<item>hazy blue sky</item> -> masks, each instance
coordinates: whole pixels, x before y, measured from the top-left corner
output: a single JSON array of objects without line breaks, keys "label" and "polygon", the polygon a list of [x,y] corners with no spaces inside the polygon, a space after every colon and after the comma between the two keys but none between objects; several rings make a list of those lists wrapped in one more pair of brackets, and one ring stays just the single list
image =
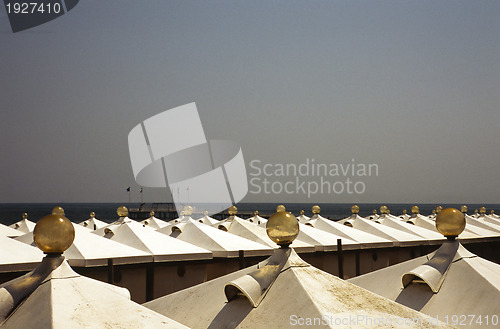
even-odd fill
[{"label": "hazy blue sky", "polygon": [[[69,13],[53,21],[23,32],[12,33],[3,6],[0,12],[0,107],[1,169],[0,202],[95,202],[128,201],[126,186],[132,186],[132,200],[139,200],[139,188],[135,183],[130,163],[127,141],[128,132],[144,119],[168,109],[195,101],[208,139],[231,139],[241,145],[247,166],[253,159],[265,163],[302,163],[308,158],[320,163],[373,163],[378,165],[379,176],[354,178],[366,184],[364,194],[347,194],[283,195],[248,194],[244,201],[301,202],[413,202],[499,203],[500,124],[500,1],[181,1],[83,0]],[[145,189],[145,201],[169,201],[168,191]],[[345,177],[326,177],[332,181]]]}]

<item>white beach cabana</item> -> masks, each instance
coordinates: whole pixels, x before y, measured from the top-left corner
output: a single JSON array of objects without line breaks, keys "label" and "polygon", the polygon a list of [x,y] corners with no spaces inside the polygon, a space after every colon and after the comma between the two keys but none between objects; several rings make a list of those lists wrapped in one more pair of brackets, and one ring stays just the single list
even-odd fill
[{"label": "white beach cabana", "polygon": [[301,209],[299,217],[298,215],[297,218],[298,222],[304,224],[310,220],[310,217],[309,217],[304,214],[304,210],[302,210]]},{"label": "white beach cabana", "polygon": [[23,276],[8,282],[0,286],[0,320],[2,328],[21,328],[25,329],[54,328],[125,328],[187,328],[180,324],[131,301],[129,292],[125,289],[121,288],[82,276],[74,272],[61,254],[72,244],[74,235],[74,228],[68,219],[63,216],[52,214],[41,219],[35,229],[35,242],[39,248],[47,254],[36,269]]},{"label": "white beach cabana", "polygon": [[380,224],[386,226],[402,231],[407,233],[416,235],[425,240],[427,240],[433,244],[440,243],[438,242],[444,240],[443,236],[436,231],[421,227],[413,225],[409,223],[403,221],[399,218],[390,215],[386,207],[382,205],[381,210],[381,214],[375,221]]},{"label": "white beach cabana", "polygon": [[[387,327],[387,323],[395,324],[400,323],[407,328],[448,328],[442,323],[428,323],[428,317],[418,312],[369,292],[314,267],[302,260],[289,245],[298,234],[299,227],[297,219],[289,213],[282,211],[269,218],[267,229],[270,238],[282,247],[275,250],[272,256],[259,264],[163,297],[144,304],[148,308],[165,315],[192,328],[286,328],[294,327],[361,328],[374,328]],[[404,323],[405,319],[416,319],[417,323]],[[184,312],[187,309],[196,309],[195,313]]]},{"label": "white beach cabana", "polygon": [[140,250],[153,256],[154,262],[207,259],[212,259],[212,254],[210,251],[162,234],[148,226],[146,226],[127,217],[129,211],[124,207],[119,207],[117,211],[120,219],[114,223],[104,228],[91,232],[93,233]]},{"label": "white beach cabana", "polygon": [[9,227],[24,233],[32,232],[36,224],[28,219],[28,215],[27,213],[23,213],[22,218],[23,219],[11,225],[9,225]]},{"label": "white beach cabana", "polygon": [[428,243],[428,239],[419,236],[413,233],[409,233],[389,226],[382,225],[376,221],[385,214],[385,213],[375,219],[371,220],[365,219],[359,216],[354,219],[350,218],[338,221],[339,224],[343,224],[357,229],[383,238],[389,240],[393,242],[394,246],[414,246]]},{"label": "white beach cabana", "polygon": [[407,214],[407,210],[405,209],[403,209],[403,213],[399,216],[398,216],[401,220],[406,221],[411,217],[411,216]]},{"label": "white beach cabana", "polygon": [[0,235],[0,273],[7,272],[26,271],[31,270],[36,267],[43,257],[42,251],[36,248],[10,238]]},{"label": "white beach cabana", "polygon": [[157,231],[175,238],[195,245],[208,250],[212,252],[214,257],[219,257],[230,258],[239,256],[239,251],[243,250],[246,256],[256,256],[269,255],[272,251],[271,247],[261,244],[221,230],[217,228],[198,222],[192,218],[187,221],[179,223],[172,226],[163,228]]},{"label": "white beach cabana", "polygon": [[[440,212],[436,221],[436,225],[441,233],[448,238],[436,252],[357,277],[350,279],[349,281],[373,292],[436,318],[447,319],[449,324],[470,326],[469,322],[465,323],[460,317],[464,315],[470,315],[475,317],[474,321],[484,321],[477,327],[498,328],[498,314],[500,314],[500,265],[494,263],[481,258],[467,251],[455,237],[459,235],[466,226],[465,218],[458,210],[449,208]],[[493,314],[497,316],[496,324],[491,322]],[[454,315],[459,321],[451,322]],[[473,327],[479,324],[473,322]]]},{"label": "white beach cabana", "polygon": [[[436,233],[439,233],[436,228],[435,221],[430,219],[430,218],[421,214],[420,213],[418,206],[413,206],[411,209],[412,213],[411,217],[406,221],[409,224],[424,228],[432,231]],[[471,231],[466,228],[460,236],[464,239],[475,239],[480,237],[480,235]]]},{"label": "white beach cabana", "polygon": [[[150,254],[127,245],[110,240],[92,233],[91,230],[73,223],[75,234],[75,238],[72,244],[63,254],[71,266],[81,267],[104,266],[108,264],[108,260],[112,259],[114,265],[151,262],[154,257]],[[34,246],[33,231],[17,238],[18,241]]]},{"label": "white beach cabana", "polygon": [[109,224],[96,218],[95,217],[95,212],[91,212],[90,214],[90,218],[86,220],[79,223],[81,226],[88,228],[92,230],[96,230],[106,226],[109,225]]},{"label": "white beach cabana", "polygon": [[[253,223],[233,215],[230,222],[228,220],[224,225],[220,225],[219,229],[258,243],[274,248],[276,245],[268,236],[265,228]],[[302,253],[307,253],[316,251],[316,246],[297,239],[293,241],[292,246],[297,252]]]},{"label": "white beach cabana", "polygon": [[257,225],[265,225],[266,222],[267,224],[267,219],[259,215],[259,211],[257,210],[254,211],[254,216],[251,217],[247,219],[246,220]]},{"label": "white beach cabana", "polygon": [[156,230],[164,227],[170,225],[169,223],[160,219],[156,217],[155,216],[155,212],[153,211],[150,212],[150,217],[140,222],[143,225],[148,226],[155,229]]},{"label": "white beach cabana", "polygon": [[24,234],[23,232],[10,227],[3,224],[0,224],[0,235],[5,236],[11,238],[17,237]]},{"label": "white beach cabana", "polygon": [[219,222],[219,220],[213,218],[208,215],[208,211],[205,211],[204,214],[204,216],[198,219],[198,222],[203,223],[209,225],[213,225]]},{"label": "white beach cabana", "polygon": [[[306,224],[307,226],[311,226],[320,230],[337,235],[343,239],[351,240],[357,242],[361,248],[374,247],[393,247],[393,242],[387,239],[353,228],[351,226],[342,224],[325,218],[320,215],[320,206],[313,206],[313,216]],[[358,215],[359,207],[355,205],[350,209],[354,213],[349,217],[344,220],[354,220],[362,217]]]}]

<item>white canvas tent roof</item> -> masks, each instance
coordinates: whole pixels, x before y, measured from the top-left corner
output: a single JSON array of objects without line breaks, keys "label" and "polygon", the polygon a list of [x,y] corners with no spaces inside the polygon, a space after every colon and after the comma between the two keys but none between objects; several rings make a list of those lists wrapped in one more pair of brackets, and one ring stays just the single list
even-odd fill
[{"label": "white canvas tent roof", "polygon": [[[325,218],[316,213],[306,225],[315,227],[316,228],[339,236],[344,239],[348,239],[359,243],[361,247],[388,247],[393,246],[393,242],[387,239],[353,228]],[[356,218],[352,216],[348,218]]]},{"label": "white canvas tent roof", "polygon": [[158,218],[153,215],[146,219],[142,221],[139,223],[150,227],[155,229],[156,230],[164,227],[169,225],[169,223]]},{"label": "white canvas tent roof", "polygon": [[149,227],[145,227],[141,224],[135,221],[125,218],[118,224],[114,224],[103,230],[99,230],[92,232],[94,233],[143,251],[153,256],[155,262],[206,259],[212,259],[212,254],[210,251],[165,235],[158,232]]},{"label": "white canvas tent roof", "polygon": [[303,241],[315,246],[317,251],[335,251],[338,249],[337,242],[338,239],[341,239],[342,247],[344,249],[359,249],[359,243],[350,239],[322,230],[314,228],[313,226],[299,223],[300,230],[297,238]]},{"label": "white canvas tent roof", "polygon": [[[483,324],[477,327],[497,328],[497,326],[488,325],[484,322],[485,316],[500,315],[500,265],[491,262],[481,258],[469,252],[457,241],[448,241],[434,253],[353,278],[348,280],[353,283],[376,293],[434,317],[438,316],[443,320],[447,315],[450,320],[453,315],[475,315],[476,319],[482,315]],[[446,265],[441,268],[430,263],[426,265],[436,254],[438,263]],[[403,279],[406,279],[406,289],[403,285]]]},{"label": "white canvas tent roof", "polygon": [[480,216],[476,218],[472,217],[468,215],[465,215],[466,220],[467,224],[467,227],[471,225],[495,232],[500,236],[500,226],[497,224],[490,221],[486,221],[484,220],[484,216]]},{"label": "white canvas tent roof", "polygon": [[[435,221],[430,219],[427,217],[420,214],[413,214],[407,221],[407,223],[411,223],[416,226],[425,228],[429,230],[431,230],[437,233],[439,233],[438,232],[435,225]],[[465,229],[460,235],[462,239],[473,238],[478,238],[479,234],[474,233],[471,231],[467,229],[467,226]]]},{"label": "white canvas tent roof", "polygon": [[300,215],[296,217],[299,222],[303,224],[304,224],[310,220],[310,217],[307,216],[302,213]]},{"label": "white canvas tent roof", "polygon": [[391,227],[400,231],[416,235],[426,240],[433,240],[435,244],[438,240],[442,242],[445,238],[441,234],[436,231],[421,227],[410,224],[405,222],[400,219],[386,214],[383,214],[375,221],[385,226]]},{"label": "white canvas tent roof", "polygon": [[43,257],[43,253],[39,249],[7,237],[0,235],[0,272],[5,272],[24,271],[31,270],[36,267]]},{"label": "white canvas tent roof", "polygon": [[[252,241],[274,248],[277,245],[267,236],[266,229],[248,221],[240,218],[236,216],[226,227],[228,232]],[[299,238],[293,241],[291,245],[297,252],[313,252],[316,250],[315,246],[300,240]]]},{"label": "white canvas tent roof", "polygon": [[[72,245],[63,254],[72,266],[86,267],[107,265],[108,259],[113,259],[114,265],[123,264],[127,264],[147,262],[151,262],[154,258],[150,254],[124,244],[113,241],[91,233],[89,229],[73,223],[75,230],[75,238]],[[33,239],[33,231],[17,238],[16,240],[35,246]]]},{"label": "white canvas tent roof", "polygon": [[427,239],[422,238],[414,234],[405,232],[391,227],[382,225],[372,220],[365,219],[359,216],[353,219],[350,216],[350,218],[342,220],[337,223],[342,224],[348,222],[354,228],[383,238],[392,241],[394,244],[394,246],[408,246],[419,245],[424,242],[428,242]]},{"label": "white canvas tent roof", "polygon": [[9,225],[9,227],[24,233],[32,232],[36,224],[26,218],[23,218],[23,219],[13,224]]},{"label": "white canvas tent roof", "polygon": [[[5,312],[9,311],[13,306],[13,301],[17,298],[21,299],[16,302],[17,306],[9,315],[2,324],[2,328],[21,328],[25,329],[56,328],[66,329],[71,328],[93,328],[97,329],[106,328],[148,328],[187,328],[180,324],[131,301],[128,290],[81,276],[73,271],[64,259],[62,263],[43,277],[35,279],[40,281],[26,297],[22,296],[23,290],[19,296],[9,294],[9,286],[13,281],[4,284],[0,290],[0,309]],[[47,256],[40,266],[46,265]],[[16,282],[21,282],[24,278],[18,278]],[[29,280],[30,273],[24,276]]]},{"label": "white canvas tent roof", "polygon": [[166,227],[157,231],[171,236],[177,239],[188,242],[211,251],[214,257],[239,257],[239,250],[244,250],[246,256],[255,256],[268,255],[272,253],[272,248],[268,246],[249,240],[196,221],[192,219],[187,220],[189,221],[176,224],[170,227]]},{"label": "white canvas tent roof", "polygon": [[93,230],[99,229],[108,225],[110,225],[109,224],[96,218],[92,218],[92,217],[88,219],[79,223],[79,225],[90,229]]},{"label": "white canvas tent roof", "polygon": [[7,226],[2,224],[0,224],[0,235],[2,235],[8,237],[17,237],[24,234],[23,232]]},{"label": "white canvas tent roof", "polygon": [[266,218],[262,217],[258,214],[258,211],[255,211],[253,216],[247,219],[246,220],[257,225],[259,225],[267,223],[268,220]]},{"label": "white canvas tent roof", "polygon": [[[421,319],[423,324],[409,325],[405,328],[429,328],[434,326],[428,323],[428,317],[420,313],[376,295],[311,266],[298,257],[292,249],[276,249],[273,256],[259,264],[198,285],[154,300],[143,305],[193,328],[283,328],[298,327],[361,328],[388,327],[379,323],[374,325],[373,318],[383,318],[387,322],[396,323],[405,319]],[[449,327],[439,322],[435,327]],[[326,322],[321,322],[325,315],[329,317]],[[364,320],[348,322],[352,318]],[[188,308],[197,312],[185,312]]]},{"label": "white canvas tent roof", "polygon": [[201,223],[208,224],[206,225],[211,225],[215,224],[219,222],[218,220],[213,218],[208,215],[208,212],[206,212],[203,217],[202,217],[197,220]]}]

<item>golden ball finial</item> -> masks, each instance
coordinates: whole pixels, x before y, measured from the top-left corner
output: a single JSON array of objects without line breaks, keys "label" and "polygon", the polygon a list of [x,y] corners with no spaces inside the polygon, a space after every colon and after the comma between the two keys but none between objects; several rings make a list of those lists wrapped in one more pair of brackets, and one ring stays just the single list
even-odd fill
[{"label": "golden ball finial", "polygon": [[54,253],[58,254],[62,253],[72,245],[75,235],[75,231],[72,223],[63,215],[53,213],[53,214],[48,215],[39,220],[34,229],[33,236],[34,241],[38,248],[44,252],[50,254]]},{"label": "golden ball finial", "polygon": [[91,212],[90,215],[91,218],[95,218],[95,212]]},{"label": "golden ball finial", "polygon": [[29,218],[28,217],[28,215],[26,212],[22,214],[22,218],[25,219]]},{"label": "golden ball finial", "polygon": [[123,206],[121,206],[117,208],[117,213],[119,217],[127,217],[128,215],[128,211],[127,207]]},{"label": "golden ball finial", "polygon": [[278,211],[269,218],[266,225],[266,231],[270,239],[282,247],[288,247],[295,239],[299,233],[299,224],[297,219],[294,215],[284,210],[282,211]]},{"label": "golden ball finial", "polygon": [[453,239],[459,235],[465,228],[466,223],[464,214],[458,210],[454,208],[446,208],[439,213],[436,218],[436,227],[439,232],[448,238]]},{"label": "golden ball finial", "polygon": [[193,207],[189,205],[188,205],[184,207],[184,215],[189,216],[191,216],[193,212]]},{"label": "golden ball finial", "polygon": [[228,208],[228,212],[230,216],[234,216],[236,215],[238,210],[237,211],[237,207],[233,205],[234,206],[232,206]]},{"label": "golden ball finial", "polygon": [[403,214],[407,214],[407,210],[405,209],[403,209]]},{"label": "golden ball finial", "polygon": [[443,210],[443,207],[441,206],[437,206],[435,210],[436,210],[436,213],[438,213]]},{"label": "golden ball finial", "polygon": [[259,215],[259,211],[257,210],[254,211],[254,216],[258,216]]},{"label": "golden ball finial", "polygon": [[494,214],[494,210],[491,210],[490,213],[492,216]]},{"label": "golden ball finial", "polygon": [[150,211],[150,217],[154,217],[155,213],[154,211]]},{"label": "golden ball finial", "polygon": [[276,212],[281,212],[286,211],[286,209],[284,205],[278,205],[276,209]]},{"label": "golden ball finial", "polygon": [[478,209],[475,209],[474,212],[476,215],[478,213]]},{"label": "golden ball finial", "polygon": [[304,215],[304,210],[301,210],[300,213],[300,215]]},{"label": "golden ball finial", "polygon": [[52,214],[57,215],[65,216],[64,209],[62,207],[58,206],[57,206],[52,209]]},{"label": "golden ball finial", "polygon": [[415,205],[415,206],[412,207],[411,210],[413,214],[419,214],[419,207]]},{"label": "golden ball finial", "polygon": [[436,214],[436,210],[432,210],[432,214],[435,215]]},{"label": "golden ball finial", "polygon": [[388,207],[384,205],[380,207],[380,213],[383,214],[388,214]]},{"label": "golden ball finial", "polygon": [[354,214],[358,214],[360,209],[358,205],[353,205],[351,208],[351,212]]},{"label": "golden ball finial", "polygon": [[468,211],[468,207],[466,205],[462,205],[461,207],[461,211],[462,213],[466,213]]},{"label": "golden ball finial", "polygon": [[483,206],[479,208],[480,215],[481,214],[485,214],[486,212],[486,208]]},{"label": "golden ball finial", "polygon": [[372,213],[375,214],[377,214],[377,210],[375,209],[373,209]]},{"label": "golden ball finial", "polygon": [[314,205],[312,208],[312,213],[315,214],[319,214],[321,209],[318,205]]}]

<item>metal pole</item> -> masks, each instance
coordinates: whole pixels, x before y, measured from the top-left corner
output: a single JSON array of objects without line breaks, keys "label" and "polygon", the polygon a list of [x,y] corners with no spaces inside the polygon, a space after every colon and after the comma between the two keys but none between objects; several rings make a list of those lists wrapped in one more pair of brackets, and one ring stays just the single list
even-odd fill
[{"label": "metal pole", "polygon": [[338,264],[339,276],[342,280],[344,278],[343,267],[343,257],[342,244],[341,239],[337,239],[337,244],[338,260]]}]

